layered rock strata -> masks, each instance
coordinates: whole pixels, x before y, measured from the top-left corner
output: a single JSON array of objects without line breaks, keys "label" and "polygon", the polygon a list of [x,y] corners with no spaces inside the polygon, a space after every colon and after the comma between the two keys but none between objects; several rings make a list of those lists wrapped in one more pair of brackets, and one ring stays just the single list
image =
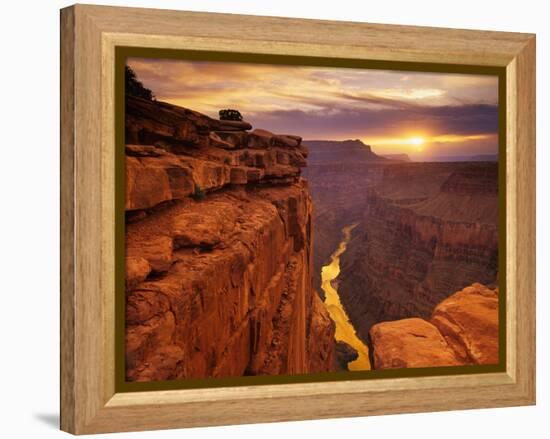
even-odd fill
[{"label": "layered rock strata", "polygon": [[345,141],[306,141],[309,150],[308,165],[303,172],[309,183],[314,205],[313,223],[315,232],[314,239],[314,287],[322,293],[321,284],[321,267],[330,262],[330,256],[338,246],[341,238],[340,229],[359,220],[363,217],[366,189],[373,186],[379,182],[385,165],[392,164],[393,162],[375,154],[370,147],[359,140],[349,140]]},{"label": "layered rock strata", "polygon": [[496,281],[498,269],[498,228],[497,163],[411,163],[386,166],[379,184],[365,190],[362,205],[363,214],[352,234],[346,253],[342,256],[339,292],[342,301],[359,336],[366,341],[370,329],[375,323],[412,317],[428,318],[434,307],[453,292],[475,282],[490,284]]},{"label": "layered rock strata", "polygon": [[300,168],[306,165],[307,151],[297,136],[275,134],[262,130],[254,129],[246,122],[218,121],[191,110],[163,103],[127,97],[126,108],[126,378],[131,381],[141,381],[268,374],[289,374],[329,371],[334,365],[334,326],[311,283],[312,238],[311,219],[312,204],[306,182],[300,178]]},{"label": "layered rock strata", "polygon": [[498,289],[492,289],[480,284],[476,283],[452,295],[436,306],[431,315],[429,321],[419,318],[410,318],[394,321],[378,323],[371,328],[369,332],[371,351],[371,363],[375,369],[407,368],[444,366],[498,364],[499,356],[499,334]]}]

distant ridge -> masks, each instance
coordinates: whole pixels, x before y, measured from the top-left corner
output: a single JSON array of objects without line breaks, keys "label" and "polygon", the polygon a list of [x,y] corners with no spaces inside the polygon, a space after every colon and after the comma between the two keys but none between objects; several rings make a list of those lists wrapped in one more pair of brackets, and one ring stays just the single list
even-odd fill
[{"label": "distant ridge", "polygon": [[373,152],[371,146],[363,143],[360,139],[351,139],[343,141],[323,140],[304,140],[303,143],[310,149],[310,163],[315,162],[331,161],[335,160],[342,161],[350,161],[371,162],[376,161],[381,162],[388,161],[388,159]]},{"label": "distant ridge", "polygon": [[498,154],[482,154],[480,155],[476,155],[471,157],[471,160],[474,161],[498,161]]},{"label": "distant ridge", "polygon": [[403,154],[384,154],[382,157],[392,160],[406,162],[411,162],[411,161],[410,157],[406,154],[402,153]]},{"label": "distant ridge", "polygon": [[421,161],[440,162],[498,162],[498,154],[479,154],[481,155],[455,156],[437,156],[429,157]]}]

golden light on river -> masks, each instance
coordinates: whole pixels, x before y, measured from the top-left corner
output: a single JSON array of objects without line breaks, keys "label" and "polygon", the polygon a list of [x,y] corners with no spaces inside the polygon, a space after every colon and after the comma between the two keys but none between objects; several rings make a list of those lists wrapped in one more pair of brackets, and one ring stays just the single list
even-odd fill
[{"label": "golden light on river", "polygon": [[370,370],[371,367],[369,359],[368,348],[359,338],[340,300],[338,293],[337,288],[333,283],[337,278],[340,272],[340,257],[345,251],[348,243],[351,237],[351,232],[358,224],[354,224],[344,228],[343,231],[344,238],[341,242],[337,250],[331,255],[331,263],[322,267],[322,288],[325,294],[325,304],[330,315],[336,326],[335,339],[346,343],[356,350],[358,354],[358,358],[348,364],[348,369],[352,371],[363,370]]}]

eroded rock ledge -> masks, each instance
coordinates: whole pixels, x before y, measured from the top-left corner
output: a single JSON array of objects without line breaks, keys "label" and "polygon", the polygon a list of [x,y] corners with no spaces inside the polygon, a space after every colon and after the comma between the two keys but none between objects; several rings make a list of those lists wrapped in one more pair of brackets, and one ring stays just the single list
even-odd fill
[{"label": "eroded rock ledge", "polygon": [[306,182],[300,178],[300,167],[305,166],[307,153],[298,136],[276,135],[263,130],[255,130],[246,122],[218,121],[196,112],[164,103],[127,98],[126,193],[126,374],[128,380],[139,381],[266,374],[287,374],[329,371],[334,365],[334,326],[317,294],[311,287],[311,200]]},{"label": "eroded rock ledge", "polygon": [[369,332],[372,359],[372,363],[375,369],[405,368],[482,364],[498,364],[499,353],[498,296],[498,288],[492,289],[480,284],[476,283],[452,295],[435,307],[429,321],[419,318],[411,318],[379,323],[373,326]]}]

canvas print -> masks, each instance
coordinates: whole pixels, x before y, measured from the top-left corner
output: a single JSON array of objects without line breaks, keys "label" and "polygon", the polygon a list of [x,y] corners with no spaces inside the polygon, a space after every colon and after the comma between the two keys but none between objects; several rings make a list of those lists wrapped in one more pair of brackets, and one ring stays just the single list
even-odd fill
[{"label": "canvas print", "polygon": [[276,376],[498,364],[499,360],[499,91],[498,77],[492,75],[145,58],[127,58],[125,72],[125,377],[130,383],[269,375]]}]

